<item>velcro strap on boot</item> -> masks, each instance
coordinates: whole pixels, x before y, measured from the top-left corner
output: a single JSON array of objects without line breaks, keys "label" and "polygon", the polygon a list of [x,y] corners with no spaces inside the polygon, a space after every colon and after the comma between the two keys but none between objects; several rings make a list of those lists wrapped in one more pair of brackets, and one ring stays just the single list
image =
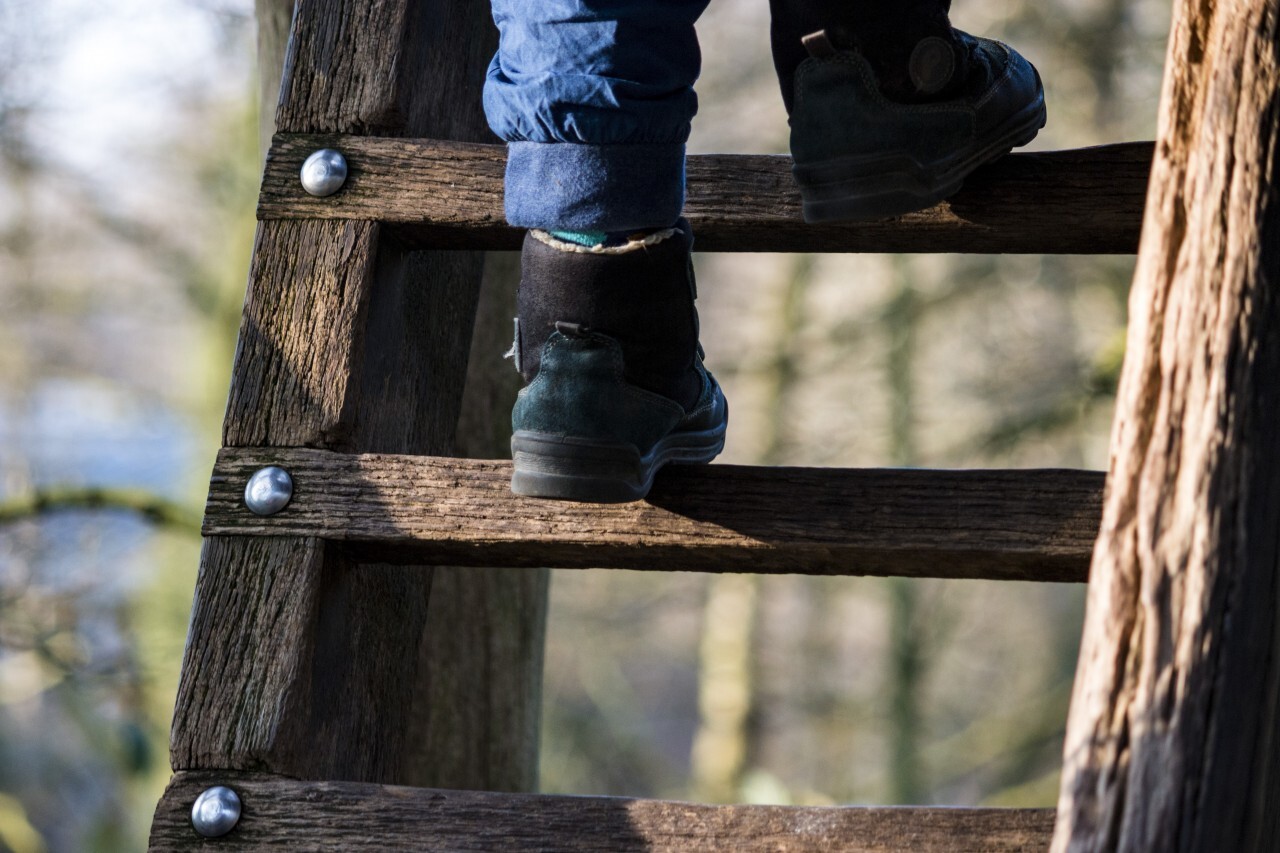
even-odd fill
[{"label": "velcro strap on boot", "polygon": [[827,31],[823,29],[803,36],[801,40],[803,45],[811,57],[821,59],[835,56],[837,51]]}]

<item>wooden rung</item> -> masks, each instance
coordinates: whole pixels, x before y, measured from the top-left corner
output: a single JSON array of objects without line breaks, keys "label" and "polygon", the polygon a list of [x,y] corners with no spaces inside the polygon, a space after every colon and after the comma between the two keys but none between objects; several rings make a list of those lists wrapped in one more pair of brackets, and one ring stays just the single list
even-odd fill
[{"label": "wooden rung", "polygon": [[[686,213],[693,223],[699,251],[916,252],[1119,254],[1136,252],[1154,144],[1141,142],[1041,153],[1015,153],[973,174],[953,200],[925,211],[895,219],[859,224],[809,226],[802,221],[799,193],[790,175],[790,157],[775,155],[702,155],[689,158]],[[504,224],[502,200],[504,146],[340,135],[277,135],[267,161],[258,214],[261,219],[348,219],[389,221],[410,245],[424,248],[519,249],[521,232]],[[321,148],[335,148],[345,153],[351,170],[346,187],[334,197],[312,198],[300,187],[299,170],[307,155]]]},{"label": "wooden rung", "polygon": [[[678,851],[682,853],[752,853],[768,851],[911,851],[915,853],[998,853],[1049,849],[1055,817],[1053,809],[999,809],[878,807],[716,806],[610,797],[581,797],[421,789],[350,782],[308,782],[267,775],[205,772],[177,773],[157,807],[150,838],[150,851],[296,849],[346,851],[409,851],[463,853],[470,851],[592,851]],[[229,834],[206,843],[191,826],[191,808],[198,794],[216,784],[234,789],[241,799],[243,816]]]},{"label": "wooden rung", "polygon": [[[217,460],[204,522],[205,535],[290,535],[350,542],[363,560],[455,565],[592,567],[719,572],[796,573],[827,575],[878,575],[1084,582],[1099,523],[1104,474],[1077,470],[971,471],[791,468],[720,465],[663,469],[647,501],[605,506],[518,498],[509,492],[510,462],[377,454],[351,455],[311,449],[224,448]],[[296,482],[293,502],[277,516],[259,517],[246,510],[242,495],[250,474],[267,464],[285,467]]]}]

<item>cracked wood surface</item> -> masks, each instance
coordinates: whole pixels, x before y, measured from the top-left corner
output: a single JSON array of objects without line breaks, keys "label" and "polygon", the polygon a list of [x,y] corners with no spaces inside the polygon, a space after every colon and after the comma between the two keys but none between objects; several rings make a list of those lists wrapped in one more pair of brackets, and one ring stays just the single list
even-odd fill
[{"label": "cracked wood surface", "polygon": [[1280,151],[1280,2],[1272,0],[1183,1],[1175,9],[1145,229],[1132,293],[1128,345],[1113,433],[1108,495],[1089,587],[1085,631],[1066,738],[1056,851],[1272,851],[1280,848],[1280,491],[1280,196],[1276,185]]},{"label": "cracked wood surface", "polygon": [[[432,569],[359,560],[321,538],[302,536],[273,538],[211,537],[204,550],[171,739],[171,756],[175,769],[210,767],[265,769],[296,776],[418,783],[431,780],[439,765],[423,762],[422,727],[409,725],[416,699],[427,686],[419,656],[434,630],[452,631],[448,618],[427,619]],[[413,252],[384,227],[368,221],[265,221],[260,225],[224,430],[225,444],[309,446],[409,453],[449,453],[457,420],[483,259],[478,252]],[[281,130],[490,139],[479,106],[479,86],[495,40],[486,6],[466,0],[428,4],[399,0],[303,0],[296,7],[277,121]],[[531,777],[528,726],[511,726],[509,718],[490,728],[486,747],[518,767],[494,772],[511,786]],[[480,659],[464,656],[447,664],[467,668]],[[436,672],[435,687],[448,681]]]}]

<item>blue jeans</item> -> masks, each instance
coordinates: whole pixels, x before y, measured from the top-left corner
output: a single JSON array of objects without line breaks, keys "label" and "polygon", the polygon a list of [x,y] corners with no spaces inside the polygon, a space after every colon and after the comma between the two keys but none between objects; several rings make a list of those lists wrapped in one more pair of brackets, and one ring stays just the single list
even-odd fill
[{"label": "blue jeans", "polygon": [[489,67],[483,101],[491,129],[509,143],[505,201],[507,221],[518,227],[613,231],[670,225],[679,217],[684,199],[684,155],[697,102],[693,88],[702,60],[693,25],[709,0],[492,0],[493,15],[500,33],[499,51]]},{"label": "blue jeans", "polygon": [[[490,0],[500,35],[499,50],[489,68],[484,90],[484,108],[493,131],[509,143],[505,203],[507,221],[518,227],[591,231],[618,231],[671,225],[679,217],[684,200],[684,148],[698,104],[693,88],[702,61],[694,25],[710,0]],[[770,0],[773,19],[773,54],[785,98],[789,104],[791,73],[804,56],[799,36],[824,27],[841,26],[861,34],[865,50],[884,52],[887,60],[926,33],[947,29],[950,0]]]}]

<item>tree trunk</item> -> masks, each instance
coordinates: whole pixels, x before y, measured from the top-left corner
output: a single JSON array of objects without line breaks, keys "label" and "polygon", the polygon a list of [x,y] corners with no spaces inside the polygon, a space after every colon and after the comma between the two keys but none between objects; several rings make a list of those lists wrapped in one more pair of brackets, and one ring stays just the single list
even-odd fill
[{"label": "tree trunk", "polygon": [[1182,1],[1175,13],[1145,225],[1131,302],[1128,354],[1120,389],[1104,518],[1093,562],[1084,637],[1067,734],[1055,850],[1222,851],[1276,850],[1280,843],[1280,742],[1276,728],[1280,666],[1280,294],[1280,211],[1276,192],[1280,0]]},{"label": "tree trunk", "polygon": [[[921,579],[895,577],[886,579],[890,603],[885,693],[889,726],[889,801],[902,805],[923,803],[929,792],[921,754],[923,689],[929,665],[919,619]],[[921,314],[920,297],[913,284],[907,257],[898,256],[892,259],[896,292],[883,318],[887,335],[886,368],[890,399],[890,458],[895,467],[914,467],[920,464],[916,435],[916,388],[915,375]]]},{"label": "tree trunk", "polygon": [[255,16],[257,27],[257,50],[260,100],[259,105],[260,155],[265,159],[275,127],[275,118],[294,7],[294,0],[255,0]]}]

